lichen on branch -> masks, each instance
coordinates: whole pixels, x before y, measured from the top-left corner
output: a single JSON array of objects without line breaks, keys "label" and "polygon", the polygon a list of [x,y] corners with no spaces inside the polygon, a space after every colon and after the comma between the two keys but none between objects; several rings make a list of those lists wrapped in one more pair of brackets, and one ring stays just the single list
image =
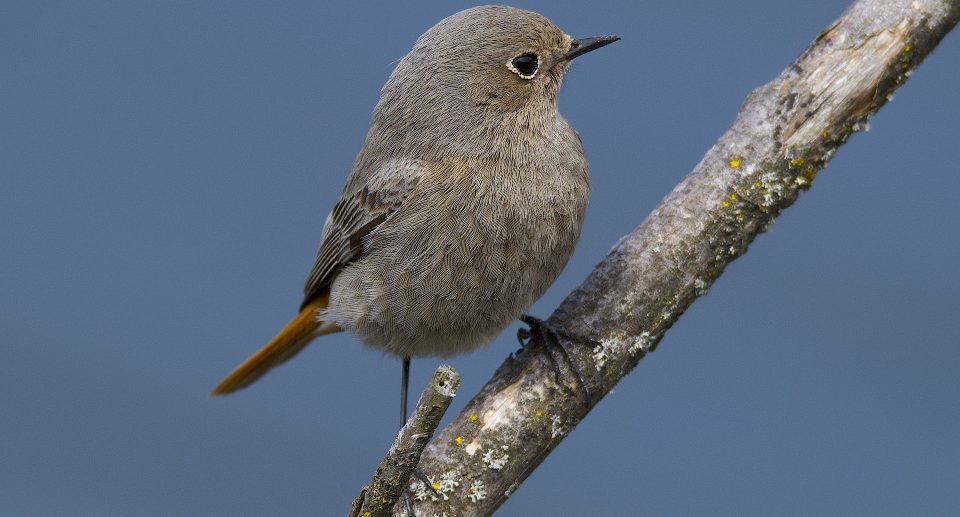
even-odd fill
[{"label": "lichen on branch", "polygon": [[[487,515],[495,511],[605,394],[646,355],[655,350],[664,334],[697,297],[705,293],[733,260],[746,252],[751,241],[813,184],[817,175],[850,136],[866,127],[870,116],[878,110],[960,19],[960,3],[956,0],[859,0],[818,36],[799,58],[772,81],[749,94],[733,124],[696,166],[633,232],[623,238],[580,286],[566,298],[550,318],[572,363],[560,366],[560,376],[543,343],[535,342],[508,358],[460,415],[437,435],[424,452],[419,466],[441,490],[429,494],[416,479],[408,487],[422,496],[414,503],[417,515]],[[589,397],[586,405],[581,398],[574,372],[579,372]],[[393,515],[404,515],[406,510],[397,504]]]}]

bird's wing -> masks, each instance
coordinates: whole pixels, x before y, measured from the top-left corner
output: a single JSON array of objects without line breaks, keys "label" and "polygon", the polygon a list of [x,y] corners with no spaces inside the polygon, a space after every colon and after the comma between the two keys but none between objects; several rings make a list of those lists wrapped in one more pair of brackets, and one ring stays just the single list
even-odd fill
[{"label": "bird's wing", "polygon": [[353,260],[363,251],[363,239],[385,221],[411,196],[427,170],[417,160],[393,160],[371,168],[367,174],[356,173],[350,178],[344,191],[327,218],[316,260],[304,287],[304,298],[301,309],[323,293],[329,286],[339,269]]}]

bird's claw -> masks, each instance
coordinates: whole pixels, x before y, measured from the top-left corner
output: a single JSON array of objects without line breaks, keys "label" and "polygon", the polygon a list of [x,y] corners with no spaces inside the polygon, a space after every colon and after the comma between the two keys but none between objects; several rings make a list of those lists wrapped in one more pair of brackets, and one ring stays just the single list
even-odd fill
[{"label": "bird's claw", "polygon": [[557,384],[562,386],[566,386],[561,380],[563,372],[555,354],[559,356],[570,370],[576,379],[582,401],[586,407],[589,407],[589,393],[584,380],[576,364],[572,359],[563,344],[565,334],[548,322],[532,316],[523,314],[519,320],[528,325],[530,329],[518,328],[517,336],[521,346],[526,346],[535,341],[539,341],[543,343],[550,361],[553,367]]}]

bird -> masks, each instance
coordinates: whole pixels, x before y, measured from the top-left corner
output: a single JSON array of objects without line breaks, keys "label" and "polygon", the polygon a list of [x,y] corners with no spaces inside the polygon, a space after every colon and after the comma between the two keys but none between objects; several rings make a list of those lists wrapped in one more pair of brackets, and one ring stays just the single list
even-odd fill
[{"label": "bird", "polygon": [[411,357],[448,357],[469,352],[491,341],[541,297],[565,267],[579,238],[591,189],[588,165],[579,135],[557,109],[557,94],[573,59],[621,39],[617,35],[574,39],[541,14],[508,6],[478,6],[450,15],[422,34],[399,62],[382,89],[368,132],[340,196],[326,218],[315,263],[307,276],[300,311],[277,335],[214,388],[210,395],[224,395],[248,386],[270,370],[291,358],[320,336],[346,330],[365,344],[402,359],[401,420],[406,418],[406,395]]}]

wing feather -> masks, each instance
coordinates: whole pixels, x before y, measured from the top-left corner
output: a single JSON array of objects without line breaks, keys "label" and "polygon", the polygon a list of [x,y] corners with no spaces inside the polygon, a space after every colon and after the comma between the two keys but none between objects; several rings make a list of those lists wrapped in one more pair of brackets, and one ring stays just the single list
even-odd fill
[{"label": "wing feather", "polygon": [[364,251],[364,238],[388,220],[390,216],[412,195],[427,169],[417,160],[394,160],[375,168],[363,178],[359,174],[349,180],[348,185],[328,216],[314,266],[308,276],[304,289],[304,299],[301,308],[307,305],[327,289],[338,271]]}]

